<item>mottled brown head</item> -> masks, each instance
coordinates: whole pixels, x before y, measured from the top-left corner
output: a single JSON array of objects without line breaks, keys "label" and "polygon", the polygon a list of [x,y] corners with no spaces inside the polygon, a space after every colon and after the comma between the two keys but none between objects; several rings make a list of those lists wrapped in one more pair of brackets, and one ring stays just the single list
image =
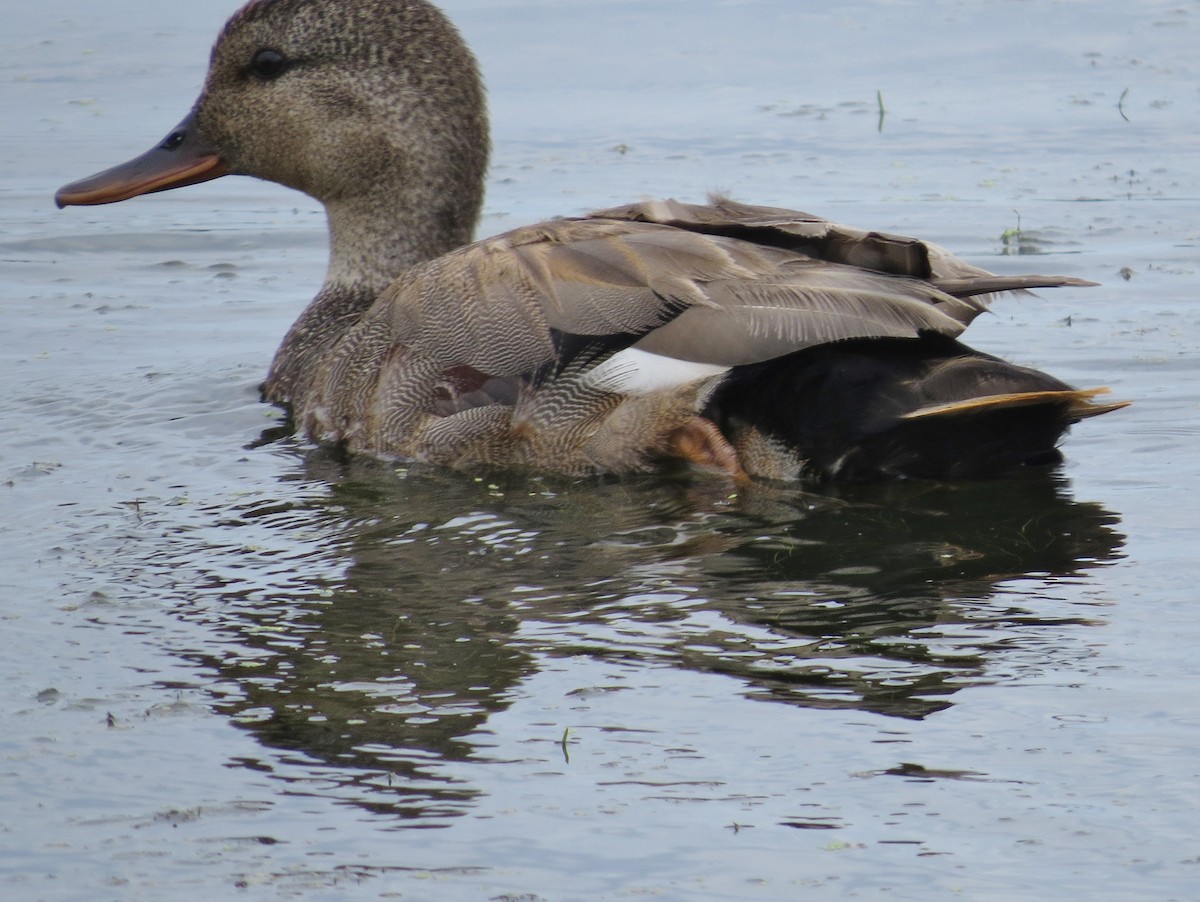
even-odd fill
[{"label": "mottled brown head", "polygon": [[488,147],[483,91],[474,59],[454,28],[439,10],[422,0],[252,0],[229,20],[213,48],[206,84],[190,115],[158,147],[137,160],[61,189],[58,204],[103,203],[201,181],[228,173],[252,175],[300,190],[329,205],[390,196],[394,206],[420,205],[436,230],[458,231],[457,244],[469,238],[480,207]]},{"label": "mottled brown head", "polygon": [[233,171],[254,175],[296,188],[324,202],[377,190],[381,177],[419,179],[448,166],[449,181],[480,181],[486,160],[487,143],[482,90],[475,62],[459,35],[439,10],[420,0],[255,0],[230,19],[214,48],[207,80],[196,110],[197,128],[221,151]]}]

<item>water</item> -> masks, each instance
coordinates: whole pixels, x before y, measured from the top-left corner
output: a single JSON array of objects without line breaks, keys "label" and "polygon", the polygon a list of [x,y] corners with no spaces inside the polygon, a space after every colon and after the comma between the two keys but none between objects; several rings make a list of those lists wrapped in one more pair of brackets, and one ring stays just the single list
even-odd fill
[{"label": "water", "polygon": [[477,50],[489,81],[497,147],[483,232],[650,195],[698,199],[709,189],[936,241],[997,272],[1059,272],[1105,284],[1006,301],[972,329],[971,343],[1083,385],[1108,384],[1136,406],[1077,428],[1060,471],[994,484],[865,486],[818,494],[767,484],[736,492],[718,481],[496,479],[344,461],[274,433],[281,420],[256,394],[275,344],[323,275],[323,217],[307,199],[265,184],[230,179],[112,207],[54,211],[49,197],[60,184],[141,152],[180,119],[202,78],[208,45],[231,5],[209,0],[178,8],[120,0],[11,10],[3,40],[0,234],[3,538],[0,881],[15,899],[408,898],[426,899],[1193,898],[1200,879],[1196,589],[1198,400],[1196,5],[1189,3],[850,2],[825,11],[781,0],[709,3],[458,0],[445,4]]}]

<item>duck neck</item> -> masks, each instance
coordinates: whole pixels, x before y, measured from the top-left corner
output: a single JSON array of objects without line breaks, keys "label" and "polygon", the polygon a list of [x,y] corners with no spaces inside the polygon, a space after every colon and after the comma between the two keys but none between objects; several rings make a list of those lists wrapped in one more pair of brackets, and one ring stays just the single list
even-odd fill
[{"label": "duck neck", "polygon": [[320,291],[292,326],[276,354],[263,391],[268,400],[293,406],[303,401],[309,390],[308,382],[324,377],[319,361],[373,304],[382,291],[407,270],[470,242],[482,203],[482,177],[466,190],[435,195],[427,187],[417,192],[391,192],[380,190],[359,197],[325,202],[330,238],[330,257],[325,282]]},{"label": "duck neck", "polygon": [[380,192],[366,197],[328,202],[326,208],[330,239],[330,255],[324,288],[367,295],[372,299],[408,269],[443,255],[472,241],[481,199],[470,200],[465,208],[447,203],[441,197],[433,206],[429,197],[397,197],[395,193]]}]

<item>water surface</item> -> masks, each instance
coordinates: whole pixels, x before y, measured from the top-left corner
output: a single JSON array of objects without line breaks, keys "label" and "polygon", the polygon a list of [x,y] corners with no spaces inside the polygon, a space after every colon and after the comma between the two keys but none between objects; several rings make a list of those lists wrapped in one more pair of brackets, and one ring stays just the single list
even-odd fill
[{"label": "water surface", "polygon": [[1062,467],[1005,482],[868,486],[816,493],[774,484],[737,491],[716,480],[577,481],[469,476],[341,459],[276,434],[282,420],[256,393],[276,343],[323,276],[323,216],[308,199],[260,182],[229,179],[111,207],[54,211],[55,187],[144,150],[183,116],[201,80],[209,43],[232,5],[208,0],[182,7],[121,0],[24,8],[1,41],[0,346],[4,723],[0,879],[17,899],[406,898],[432,899],[1191,898],[1200,879],[1196,601],[1197,393],[1197,8],[1179,3],[852,2],[821,10],[786,0],[639,3],[616,0],[456,0],[445,4],[476,49],[489,80],[497,143],[483,232],[653,195],[698,200],[710,189],[940,242],[990,270],[1057,272],[1104,284],[1006,301],[971,330],[973,344],[1083,385],[1108,384],[1136,406],[1077,428]]}]

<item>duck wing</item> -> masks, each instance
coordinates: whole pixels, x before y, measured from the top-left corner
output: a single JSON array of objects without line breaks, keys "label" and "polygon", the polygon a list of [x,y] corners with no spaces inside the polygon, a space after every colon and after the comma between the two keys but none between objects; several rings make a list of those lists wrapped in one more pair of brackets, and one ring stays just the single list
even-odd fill
[{"label": "duck wing", "polygon": [[[449,456],[427,446],[430,435],[458,447],[513,428],[504,413],[486,408],[541,410],[536,395],[554,399],[555,419],[538,415],[536,420],[562,432],[577,422],[604,420],[625,395],[661,398],[639,422],[653,444],[647,421],[662,420],[664,432],[695,416],[722,375],[734,368],[775,360],[806,349],[846,340],[959,335],[986,306],[994,291],[1071,283],[1075,280],[997,277],[922,241],[851,229],[792,211],[747,206],[717,199],[707,207],[668,201],[635,205],[526,227],[466,246],[406,272],[332,349],[295,413],[314,435],[341,439],[362,450],[439,459]],[[487,450],[487,459],[503,459],[501,450]]]},{"label": "duck wing", "polygon": [[[614,350],[630,346],[680,360],[723,366],[759,362],[819,344],[852,338],[914,337],[924,331],[957,336],[987,305],[971,295],[1010,286],[979,270],[987,285],[978,292],[966,284],[973,277],[959,271],[946,291],[929,278],[865,268],[845,260],[894,253],[910,258],[913,270],[928,269],[928,245],[864,232],[857,246],[824,222],[793,220],[788,227],[828,233],[818,242],[807,236],[786,247],[765,231],[694,229],[679,221],[655,222],[597,214],[586,219],[554,221],[482,241],[412,270],[383,295],[369,319],[386,321],[392,340],[451,365],[468,365],[497,376],[527,373],[584,345]],[[839,253],[816,256],[824,243]]]},{"label": "duck wing", "polygon": [[[788,248],[816,260],[842,264],[860,269],[929,281],[943,291],[959,297],[1043,287],[1093,286],[1097,283],[1068,277],[1035,275],[999,276],[967,263],[936,244],[917,239],[842,225],[813,215],[792,210],[740,203],[715,194],[706,205],[687,204],[672,199],[648,201],[595,212],[592,217],[666,224],[700,233],[726,235],[760,244]],[[986,309],[986,303],[975,311]]]}]

